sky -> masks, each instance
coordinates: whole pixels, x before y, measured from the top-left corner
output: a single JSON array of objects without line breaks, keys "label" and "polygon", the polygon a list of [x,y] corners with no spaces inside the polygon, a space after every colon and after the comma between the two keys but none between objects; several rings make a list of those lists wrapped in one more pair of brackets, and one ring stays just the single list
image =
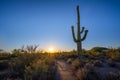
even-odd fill
[{"label": "sky", "polygon": [[[85,41],[82,42],[83,48],[88,49],[92,49],[90,48],[97,46],[110,47],[117,48],[115,47],[120,47],[120,1],[118,0],[0,0],[0,49],[9,50],[11,50],[17,48],[21,48],[21,46],[32,45],[37,44],[35,45],[39,45],[39,49],[45,49],[51,46],[55,47],[56,49],[63,50],[69,50],[76,49],[76,42],[75,44],[72,37],[71,26],[74,25],[75,29],[75,31],[77,26],[76,5],[79,5],[80,9],[81,28],[83,26],[87,29],[89,30],[88,34]],[[82,36],[84,35],[83,33]]]}]

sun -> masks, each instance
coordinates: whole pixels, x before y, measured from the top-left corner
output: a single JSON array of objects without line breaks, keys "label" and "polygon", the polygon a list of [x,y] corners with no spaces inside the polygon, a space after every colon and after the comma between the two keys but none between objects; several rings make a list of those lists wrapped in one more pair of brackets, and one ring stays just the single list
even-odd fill
[{"label": "sun", "polygon": [[54,47],[49,47],[49,51],[50,53],[54,53],[55,51]]}]

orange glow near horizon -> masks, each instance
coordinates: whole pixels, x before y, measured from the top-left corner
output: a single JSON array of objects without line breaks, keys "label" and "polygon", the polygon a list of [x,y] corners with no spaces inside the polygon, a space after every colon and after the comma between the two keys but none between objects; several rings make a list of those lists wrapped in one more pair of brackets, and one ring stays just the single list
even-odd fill
[{"label": "orange glow near horizon", "polygon": [[55,52],[55,48],[52,46],[48,48],[48,52],[53,53]]}]

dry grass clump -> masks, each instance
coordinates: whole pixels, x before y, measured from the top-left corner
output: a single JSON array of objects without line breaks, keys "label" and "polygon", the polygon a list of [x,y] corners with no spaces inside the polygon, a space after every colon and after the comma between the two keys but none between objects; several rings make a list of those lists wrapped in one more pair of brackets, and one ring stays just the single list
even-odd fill
[{"label": "dry grass clump", "polygon": [[94,64],[91,62],[89,62],[85,64],[84,68],[90,70],[94,70]]},{"label": "dry grass clump", "polygon": [[111,49],[107,51],[106,52],[107,56],[111,57],[108,59],[112,61],[116,61],[120,62],[120,49],[119,48],[117,49]]},{"label": "dry grass clump", "polygon": [[91,70],[87,72],[86,80],[100,80],[100,74],[97,72],[93,70]]},{"label": "dry grass clump", "polygon": [[112,72],[110,72],[106,75],[104,80],[120,80],[120,76],[119,78],[120,75],[116,73]]},{"label": "dry grass clump", "polygon": [[33,63],[29,66],[28,66],[25,68],[26,80],[31,79],[36,80],[40,79],[41,80],[46,80],[51,77],[49,76],[53,74],[51,72],[55,70],[51,69],[53,67],[49,66],[51,65],[50,60],[46,62],[45,60],[38,60],[38,61]]},{"label": "dry grass clump", "polygon": [[12,56],[8,53],[0,53],[0,60],[9,60],[11,57]]},{"label": "dry grass clump", "polygon": [[72,68],[73,70],[77,70],[80,66],[80,64],[79,59],[75,59],[72,63]]},{"label": "dry grass clump", "polygon": [[66,62],[69,64],[71,64],[73,60],[72,58],[68,58]]},{"label": "dry grass clump", "polygon": [[14,75],[12,76],[16,75],[20,78],[26,80],[32,80],[30,79],[35,80],[48,80],[49,77],[49,79],[53,78],[54,74],[54,65],[55,67],[54,62],[54,57],[49,56],[48,54],[44,54],[40,53],[33,54],[25,53],[27,54],[22,54],[11,60],[11,62],[9,63],[11,71],[10,75]]},{"label": "dry grass clump", "polygon": [[100,78],[99,73],[94,70],[91,69],[91,70],[85,68],[81,68],[80,70],[79,68],[76,74],[76,75],[78,79],[79,80],[100,80]]},{"label": "dry grass clump", "polygon": [[94,66],[98,67],[102,67],[103,66],[102,61],[98,60],[95,60],[94,62]]},{"label": "dry grass clump", "polygon": [[76,75],[79,80],[86,80],[87,74],[87,73],[86,69],[78,69],[77,73],[76,74]]}]

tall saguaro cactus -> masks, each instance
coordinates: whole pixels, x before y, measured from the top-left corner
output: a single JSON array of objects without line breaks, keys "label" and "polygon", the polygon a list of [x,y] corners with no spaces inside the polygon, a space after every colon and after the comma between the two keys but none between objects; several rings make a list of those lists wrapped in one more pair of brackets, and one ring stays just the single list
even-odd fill
[{"label": "tall saguaro cactus", "polygon": [[[86,38],[88,31],[87,29],[86,31],[84,27],[83,26],[81,31],[80,26],[80,19],[79,6],[76,6],[77,14],[77,38],[75,35],[74,30],[74,26],[70,27],[72,28],[72,34],[74,42],[77,44],[77,48],[78,56],[80,61],[80,65],[82,62],[82,40],[83,42]],[[84,32],[85,33],[83,37],[81,37],[81,34]]]}]

